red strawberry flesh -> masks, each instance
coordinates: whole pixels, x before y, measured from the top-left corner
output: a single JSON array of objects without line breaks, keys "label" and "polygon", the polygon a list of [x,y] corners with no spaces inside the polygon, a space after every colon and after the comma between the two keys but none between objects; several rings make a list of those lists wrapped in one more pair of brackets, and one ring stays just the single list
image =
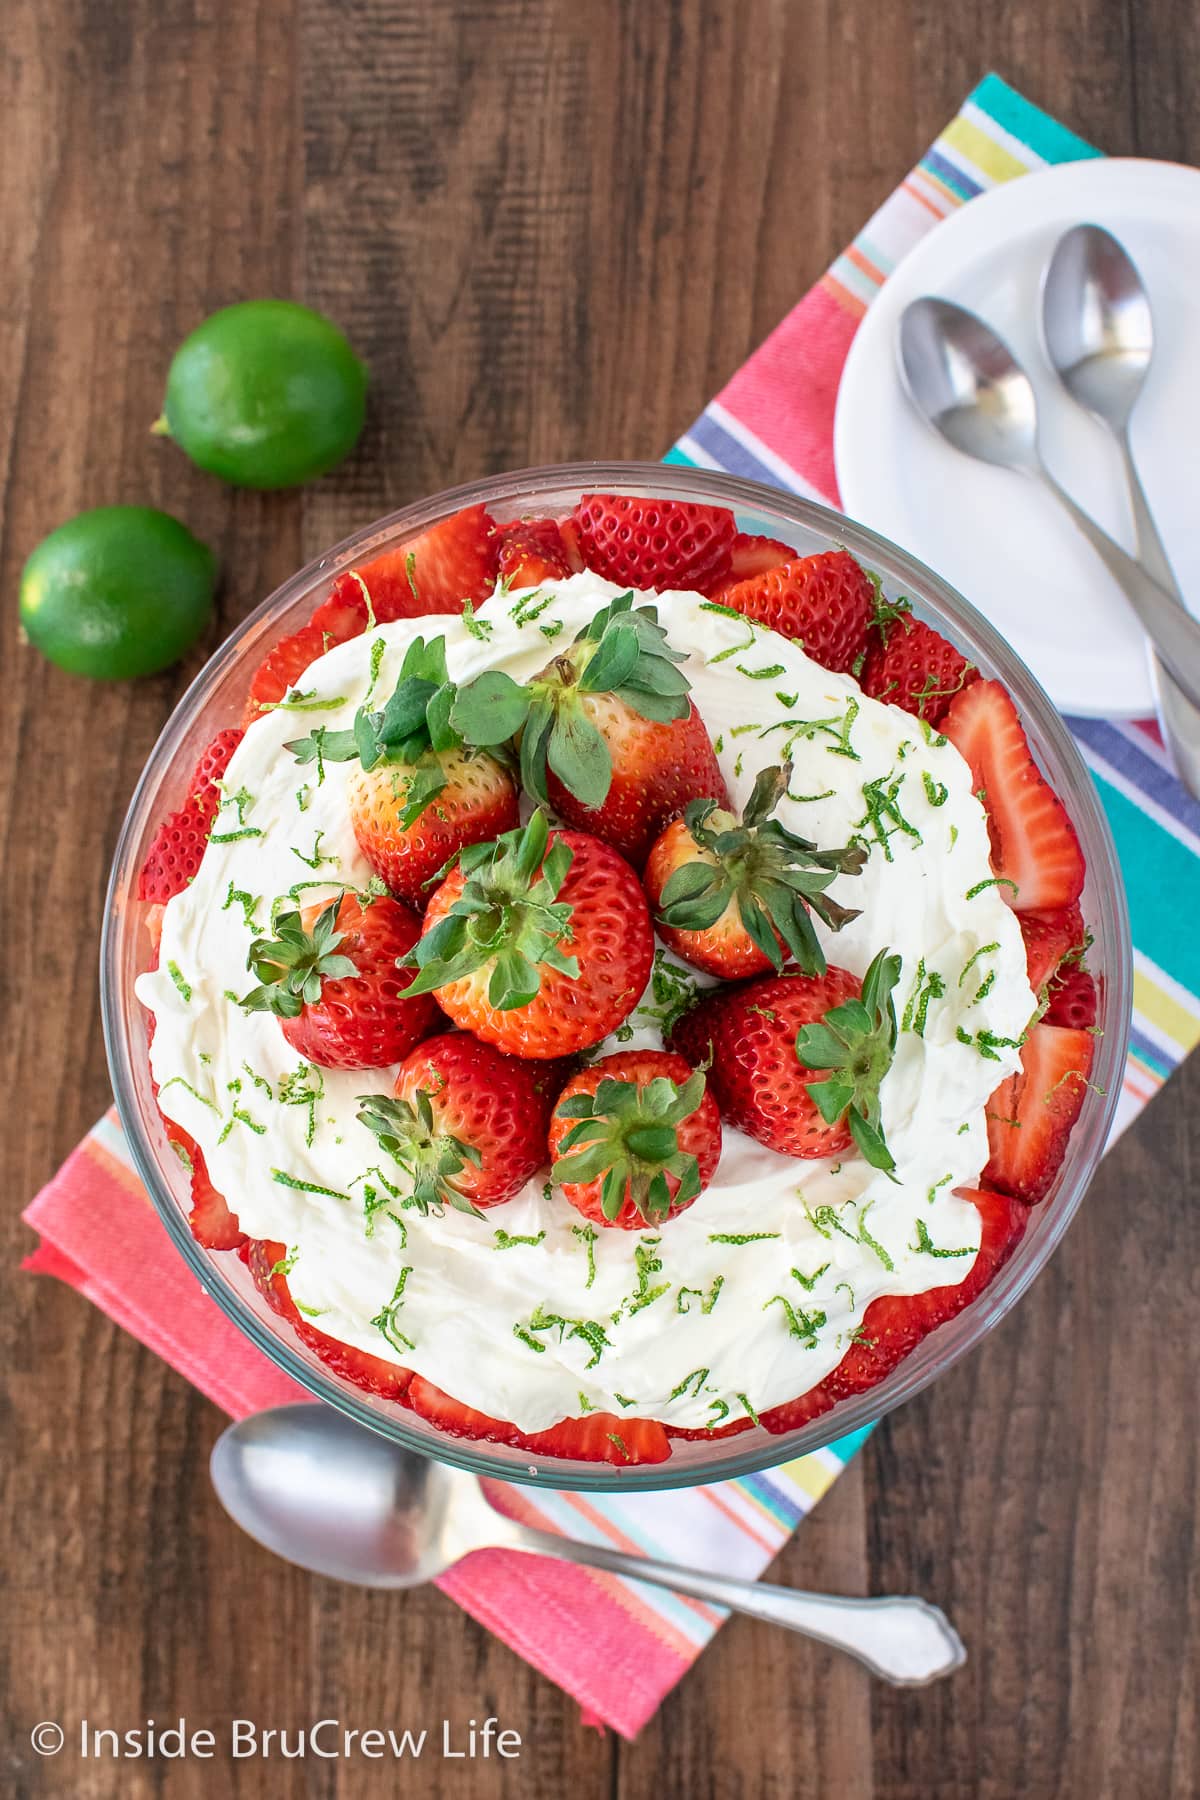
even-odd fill
[{"label": "red strawberry flesh", "polygon": [[1002,882],[1006,897],[1016,911],[1068,907],[1078,900],[1084,884],[1085,866],[1079,842],[1065,808],[1037,767],[1010,695],[999,682],[978,680],[964,689],[952,702],[940,727],[970,765],[973,786],[987,811],[994,873]]}]

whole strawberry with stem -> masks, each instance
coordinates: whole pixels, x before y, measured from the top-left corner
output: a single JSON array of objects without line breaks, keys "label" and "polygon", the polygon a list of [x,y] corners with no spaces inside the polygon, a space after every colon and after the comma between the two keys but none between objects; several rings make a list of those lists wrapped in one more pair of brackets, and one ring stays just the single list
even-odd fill
[{"label": "whole strawberry with stem", "polygon": [[447,1205],[471,1213],[510,1200],[547,1160],[547,1115],[551,1101],[544,1067],[508,1056],[465,1033],[445,1033],[425,1040],[400,1064],[392,1095],[360,1095],[359,1119],[400,1166],[411,1183],[411,1200],[422,1213]]},{"label": "whole strawberry with stem", "polygon": [[273,923],[274,938],[257,939],[251,946],[247,964],[260,983],[239,1001],[244,1010],[274,1013],[289,1044],[308,1061],[332,1068],[376,1068],[395,1063],[433,1029],[439,1012],[428,996],[410,994],[411,972],[399,966],[420,936],[420,922],[411,910],[389,897],[362,897],[349,892],[326,903],[278,914]]},{"label": "whole strawberry with stem", "polygon": [[450,720],[466,742],[485,747],[518,743],[522,785],[541,803],[550,803],[566,823],[603,839],[639,868],[663,826],[693,799],[708,797],[724,805],[728,797],[711,739],[690,697],[690,684],[678,665],[687,659],[670,645],[654,606],[633,607],[633,593],[618,596],[598,612],[572,644],[522,687],[501,671],[490,671],[459,689]]},{"label": "whole strawberry with stem", "polygon": [[602,1225],[638,1230],[661,1224],[689,1206],[713,1178],[721,1153],[721,1117],[701,1072],[694,1072],[682,1057],[667,1052],[646,1050],[615,1053],[579,1072],[562,1091],[550,1122],[551,1175],[569,1202],[586,1217]]},{"label": "whole strawberry with stem", "polygon": [[898,1030],[892,995],[900,973],[901,957],[883,950],[874,959],[860,984],[848,971],[831,965],[821,976],[787,975],[753,982],[704,998],[672,1028],[669,1044],[694,1066],[705,1067],[724,1119],[779,1153],[805,1159],[838,1156],[854,1145],[869,1164],[890,1174],[895,1165],[881,1129],[880,1087],[894,1057]]},{"label": "whole strawberry with stem", "polygon": [[627,1017],[645,990],[653,959],[653,932],[644,896],[634,871],[606,843],[578,832],[550,832],[546,816],[539,808],[526,825],[489,843],[469,846],[430,899],[421,938],[407,960],[418,970],[412,993],[436,993],[441,1008],[461,1028],[513,1055],[544,1060],[571,1054],[601,1040]]},{"label": "whole strawberry with stem", "polygon": [[347,783],[347,799],[355,838],[369,866],[393,894],[423,907],[429,882],[464,845],[488,839],[516,825],[519,814],[517,792],[512,776],[495,756],[466,746],[449,721],[457,689],[448,677],[443,636],[426,643],[419,635],[408,646],[395,690],[381,710],[360,709],[352,729],[334,732],[318,727],[305,738],[287,745],[300,763],[315,765],[320,776],[327,761],[357,763]]},{"label": "whole strawberry with stem", "polygon": [[686,962],[710,974],[734,981],[782,968],[789,957],[807,974],[822,974],[827,964],[810,919],[810,908],[834,932],[859,914],[832,899],[826,891],[839,874],[859,874],[867,855],[859,846],[825,850],[790,832],[772,816],[792,780],[790,762],[760,770],[741,820],[709,799],[690,802],[682,819],[671,823],[653,846],[644,871],[644,885],[662,941]]}]

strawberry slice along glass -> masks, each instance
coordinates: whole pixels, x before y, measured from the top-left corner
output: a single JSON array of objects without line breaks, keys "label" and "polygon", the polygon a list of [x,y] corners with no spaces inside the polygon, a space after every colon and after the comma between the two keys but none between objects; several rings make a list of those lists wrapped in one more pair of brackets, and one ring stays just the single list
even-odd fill
[{"label": "strawberry slice along glass", "polygon": [[[156,749],[119,848],[104,943],[106,1031],[119,1102],[141,1172],[176,1241],[237,1324],[315,1392],[417,1448],[511,1480],[550,1470],[560,1486],[659,1486],[710,1480],[793,1456],[877,1416],[933,1378],[1006,1312],[1060,1238],[1104,1142],[1127,1030],[1130,954],[1112,845],[1067,735],[1013,655],[957,595],[889,545],[805,502],[723,477],[622,465],[505,477],[397,514],[294,579],[214,659]],[[207,931],[245,930],[246,974],[224,997],[293,1063],[206,1078],[210,1051],[158,1086],[147,1061],[183,1030],[173,1012],[208,1003],[202,939],[176,928],[214,853],[263,880],[230,877]],[[558,1422],[523,1427],[478,1405],[453,1355],[439,1360],[420,1235],[460,1219],[442,1312],[520,1292],[526,1301],[510,1328],[529,1392],[562,1395],[565,1371],[579,1376]],[[1014,922],[948,970],[892,947],[903,920],[878,898],[935,824],[949,850],[970,837],[967,793],[983,849],[975,879],[953,904]],[[937,1055],[996,1076],[961,1128],[977,1147],[963,1177],[931,1181],[899,1240],[873,1182],[910,1181],[911,1145],[889,1095]],[[650,1318],[656,1341],[755,1366],[767,1330],[795,1373],[795,1393],[736,1392],[698,1359],[666,1393],[625,1394],[603,1370]],[[350,1329],[310,1302],[304,1242],[333,1246],[355,1218],[354,1265],[389,1272],[378,1310]],[[275,880],[268,803],[239,776],[264,729],[294,792],[294,881]],[[295,1237],[248,1236],[237,1213],[258,1204],[214,1185],[211,1166],[265,1169],[272,1156]],[[701,1256],[696,1223],[749,1170],[766,1181],[764,1230],[710,1231]],[[367,1168],[336,1187],[319,1151],[351,1121]],[[834,841],[815,776],[854,790],[863,810]],[[1019,987],[1033,1002],[1021,1028],[995,1029],[999,998]],[[569,1241],[578,1293],[569,1312],[548,1276]],[[300,833],[306,810],[325,821],[333,789],[345,796],[344,829]],[[627,1293],[605,1312],[617,1239],[631,1271]],[[160,1017],[139,1008],[133,982],[150,970]],[[815,681],[829,711],[799,704],[797,671]],[[826,1269],[852,1276],[835,1316]],[[773,1272],[748,1311],[749,1266]],[[824,1198],[859,1169],[859,1200]],[[341,693],[370,665],[358,711]],[[515,618],[521,656],[498,654]],[[359,1070],[358,1119],[341,1103]],[[572,581],[604,602],[570,606]],[[774,1192],[785,1175],[793,1198],[786,1217]]]}]

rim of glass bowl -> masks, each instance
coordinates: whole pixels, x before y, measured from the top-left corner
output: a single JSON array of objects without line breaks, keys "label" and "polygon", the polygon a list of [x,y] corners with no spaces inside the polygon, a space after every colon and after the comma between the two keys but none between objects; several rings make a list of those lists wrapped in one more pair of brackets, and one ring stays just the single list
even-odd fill
[{"label": "rim of glass bowl", "polygon": [[[1128,1038],[1132,974],[1127,909],[1115,847],[1089,775],[1065,725],[1039,684],[985,619],[956,591],[916,559],[863,526],[784,490],[674,464],[585,462],[519,471],[460,486],[401,509],[349,537],[286,581],[220,647],[183,695],[152,751],[130,804],[118,844],[107,894],[101,954],[102,1025],[117,1104],[138,1171],[178,1249],[218,1305],[245,1335],[313,1395],[400,1444],[487,1477],[576,1490],[627,1491],[687,1486],[766,1470],[862,1429],[918,1393],[975,1346],[1015,1304],[1053,1252],[1077,1208],[1105,1144],[1119,1094]],[[483,501],[502,521],[532,510],[562,513],[591,490],[722,504],[737,510],[742,526],[795,539],[817,539],[812,548],[846,547],[969,649],[972,659],[1011,687],[1039,762],[1068,807],[1089,863],[1083,910],[1095,939],[1091,957],[1100,980],[1100,1025],[1092,1084],[1052,1195],[1033,1210],[1027,1231],[1012,1258],[973,1304],[929,1336],[882,1383],[797,1431],[775,1437],[761,1428],[703,1443],[674,1438],[668,1463],[629,1467],[532,1457],[528,1452],[447,1435],[398,1403],[374,1398],[343,1380],[287,1338],[234,1254],[209,1252],[196,1243],[187,1225],[182,1165],[168,1149],[150,1089],[144,1014],[132,991],[145,935],[132,894],[150,837],[166,811],[178,804],[195,761],[216,730],[240,718],[247,678],[270,642],[307,619],[322,590],[344,569],[470,505]],[[177,1196],[167,1176],[169,1168],[181,1185]]]}]

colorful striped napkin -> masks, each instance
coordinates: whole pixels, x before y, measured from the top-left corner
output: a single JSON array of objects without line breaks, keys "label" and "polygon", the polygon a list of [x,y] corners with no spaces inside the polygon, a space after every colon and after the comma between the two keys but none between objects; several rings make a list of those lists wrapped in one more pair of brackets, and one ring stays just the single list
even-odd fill
[{"label": "colorful striped napkin", "polygon": [[[987,77],[922,161],[813,291],[795,309],[682,439],[667,460],[733,472],[836,503],[831,428],[838,380],[857,323],[890,269],[942,217],[983,189],[1042,166],[1098,154],[994,76]],[[170,1363],[234,1416],[304,1395],[217,1311],[169,1243],[135,1174],[115,1115],[106,1117],[24,1214],[43,1241],[26,1266],[73,1284]],[[579,1700],[588,1719],[633,1736],[691,1664],[724,1618],[722,1611],[605,1575],[504,1552],[484,1552],[450,1573],[440,1584],[458,1603]],[[1127,875],[1137,951],[1136,1027],[1119,1124],[1126,1124],[1200,1035],[1200,951],[1171,926],[1179,911],[1200,908],[1200,809],[1174,782],[1152,726],[1072,722],[1107,808]],[[757,1578],[867,1436],[865,1432],[766,1474],[702,1489],[612,1498],[518,1488],[503,1489],[504,1507],[535,1525]]]}]

